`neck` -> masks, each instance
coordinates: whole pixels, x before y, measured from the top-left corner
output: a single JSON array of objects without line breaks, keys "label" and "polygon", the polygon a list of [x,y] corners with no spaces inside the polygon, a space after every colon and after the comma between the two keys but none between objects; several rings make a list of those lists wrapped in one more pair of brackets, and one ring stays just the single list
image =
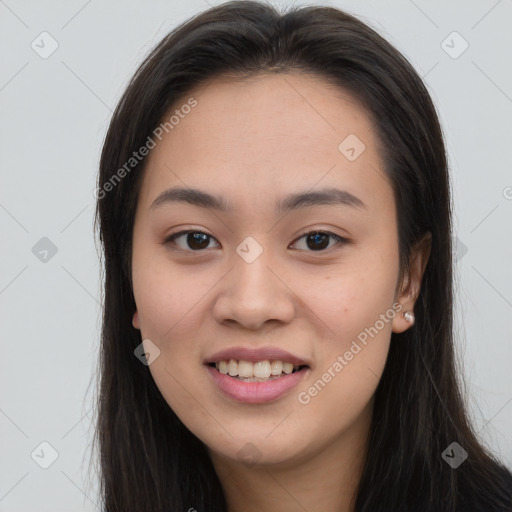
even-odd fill
[{"label": "neck", "polygon": [[335,512],[353,512],[356,493],[361,476],[367,447],[371,416],[371,402],[368,407],[350,427],[337,438],[316,449],[314,453],[278,464],[260,464],[250,467],[214,452],[210,452],[212,461],[224,491],[228,507],[228,512],[258,512],[262,510],[269,512],[294,512],[302,510],[310,512],[318,512],[328,510]]}]

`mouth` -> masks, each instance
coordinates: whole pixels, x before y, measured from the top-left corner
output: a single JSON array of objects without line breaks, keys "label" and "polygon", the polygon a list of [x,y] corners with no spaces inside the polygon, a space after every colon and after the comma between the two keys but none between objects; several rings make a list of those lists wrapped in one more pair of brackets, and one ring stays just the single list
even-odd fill
[{"label": "mouth", "polygon": [[285,361],[268,359],[254,362],[243,360],[228,359],[207,363],[208,366],[218,371],[219,373],[243,382],[266,382],[276,380],[309,368],[307,364],[299,365]]},{"label": "mouth", "polygon": [[240,403],[259,404],[276,401],[289,395],[298,384],[309,376],[312,370],[310,361],[275,346],[265,346],[257,348],[239,346],[227,348],[209,356],[203,363],[211,379],[212,383],[223,396]]}]

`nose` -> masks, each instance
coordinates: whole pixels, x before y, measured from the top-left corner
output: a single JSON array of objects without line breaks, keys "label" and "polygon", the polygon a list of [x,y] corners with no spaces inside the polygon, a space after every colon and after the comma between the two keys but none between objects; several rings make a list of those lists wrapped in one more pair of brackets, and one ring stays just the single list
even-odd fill
[{"label": "nose", "polygon": [[214,318],[219,323],[228,325],[235,324],[248,330],[259,330],[267,323],[280,323],[285,324],[291,322],[295,314],[295,296],[282,272],[266,256],[264,251],[254,262],[248,263],[237,255],[234,259],[234,266],[221,282],[216,300],[213,309]]}]

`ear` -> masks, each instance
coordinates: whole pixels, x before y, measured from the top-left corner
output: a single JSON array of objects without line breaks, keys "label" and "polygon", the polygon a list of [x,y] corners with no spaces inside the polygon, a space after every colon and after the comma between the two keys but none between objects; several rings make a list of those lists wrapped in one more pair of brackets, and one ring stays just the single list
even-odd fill
[{"label": "ear", "polygon": [[137,310],[135,310],[132,320],[132,324],[135,329],[140,329],[140,324]]},{"label": "ear", "polygon": [[396,333],[400,333],[408,329],[413,323],[406,320],[402,314],[408,311],[414,314],[414,306],[420,292],[422,278],[430,256],[432,236],[428,231],[420,241],[416,243],[411,252],[410,267],[408,274],[404,279],[405,283],[403,284],[402,289],[396,299],[403,307],[399,314],[394,317],[392,327],[392,331]]}]

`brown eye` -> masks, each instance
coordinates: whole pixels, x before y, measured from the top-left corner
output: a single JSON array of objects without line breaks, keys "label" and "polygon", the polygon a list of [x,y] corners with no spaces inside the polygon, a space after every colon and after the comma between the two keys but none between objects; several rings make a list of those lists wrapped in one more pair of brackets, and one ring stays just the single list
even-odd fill
[{"label": "brown eye", "polygon": [[[200,252],[207,249],[211,240],[215,240],[213,236],[200,231],[186,230],[174,234],[168,237],[165,241],[165,245],[178,246],[175,250],[187,252]],[[311,231],[301,236],[298,240],[306,239],[306,248],[301,249],[310,252],[326,252],[335,245],[349,243],[349,240],[333,233],[324,231]],[[175,242],[183,237],[185,237],[181,245]],[[331,240],[335,240],[337,244],[330,245]]]},{"label": "brown eye", "polygon": [[[195,252],[207,249],[210,241],[213,237],[203,232],[199,231],[188,230],[179,232],[172,235],[165,240],[165,244],[178,245],[179,249],[187,251],[188,250]],[[180,238],[185,236],[185,247],[181,246],[181,248],[175,241]]]},{"label": "brown eye", "polygon": [[306,243],[306,247],[308,252],[326,252],[325,249],[331,249],[332,246],[329,247],[330,240],[333,239],[339,244],[348,243],[348,240],[340,236],[330,232],[322,231],[312,231],[305,234],[298,239],[299,240],[305,239]]},{"label": "brown eye", "polygon": [[321,250],[327,248],[329,245],[330,237],[327,233],[320,233],[308,234],[306,240],[307,246],[313,250]]}]

